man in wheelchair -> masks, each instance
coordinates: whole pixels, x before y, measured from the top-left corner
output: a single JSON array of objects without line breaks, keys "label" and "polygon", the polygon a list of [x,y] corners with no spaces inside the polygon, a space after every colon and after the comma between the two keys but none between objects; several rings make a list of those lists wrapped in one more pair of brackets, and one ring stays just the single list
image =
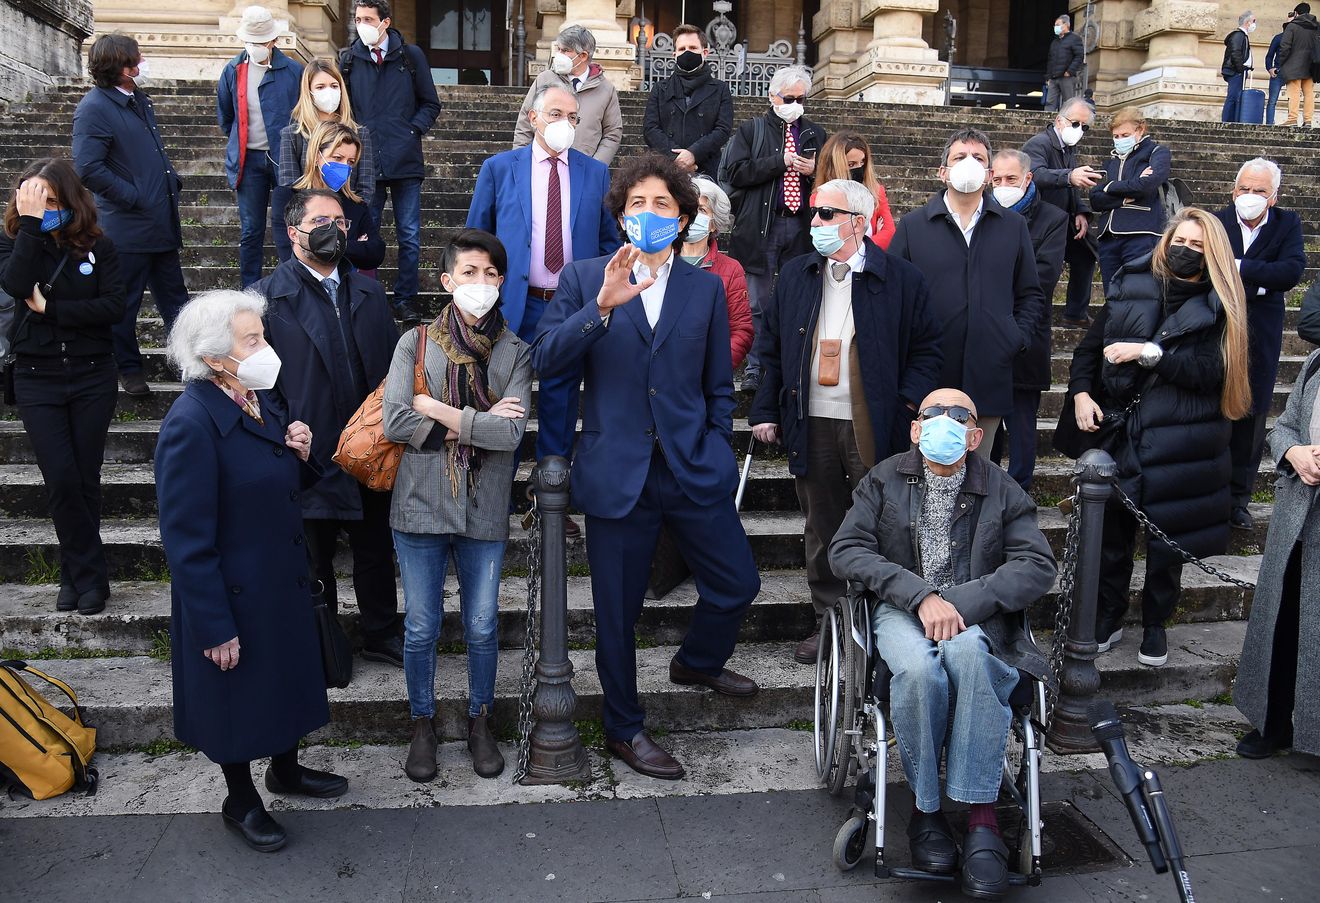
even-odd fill
[{"label": "man in wheelchair", "polygon": [[[872,617],[877,651],[892,673],[889,709],[905,774],[916,800],[908,830],[913,866],[928,873],[950,875],[961,867],[963,893],[978,899],[1000,899],[1008,887],[1008,855],[995,812],[1011,715],[1009,700],[1022,672],[1045,680],[1049,668],[1025,630],[1022,612],[1051,588],[1058,568],[1037,522],[1034,502],[1004,471],[972,453],[983,439],[973,401],[961,391],[941,388],[925,397],[911,431],[914,449],[879,463],[857,486],[851,508],[830,547],[830,564],[839,579],[863,583],[879,600]],[[947,753],[945,791],[950,799],[971,804],[960,864],[957,842],[941,808],[939,777],[941,752]]]}]

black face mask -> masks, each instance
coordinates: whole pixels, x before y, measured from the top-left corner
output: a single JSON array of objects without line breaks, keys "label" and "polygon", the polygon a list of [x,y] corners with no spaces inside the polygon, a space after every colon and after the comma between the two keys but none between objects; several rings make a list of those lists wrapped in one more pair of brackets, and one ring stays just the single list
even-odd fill
[{"label": "black face mask", "polygon": [[694,51],[688,50],[679,54],[676,58],[676,64],[679,70],[684,72],[691,73],[697,72],[700,68],[704,61],[702,55]]},{"label": "black face mask", "polygon": [[1167,249],[1166,258],[1168,269],[1176,277],[1186,279],[1196,276],[1203,272],[1205,265],[1204,254],[1185,245],[1170,245]]},{"label": "black face mask", "polygon": [[333,221],[308,231],[296,230],[307,236],[306,250],[318,262],[329,265],[337,263],[346,251],[347,236]]},{"label": "black face mask", "polygon": [[854,182],[863,183],[865,180],[865,166],[850,167],[849,170],[850,177]]}]

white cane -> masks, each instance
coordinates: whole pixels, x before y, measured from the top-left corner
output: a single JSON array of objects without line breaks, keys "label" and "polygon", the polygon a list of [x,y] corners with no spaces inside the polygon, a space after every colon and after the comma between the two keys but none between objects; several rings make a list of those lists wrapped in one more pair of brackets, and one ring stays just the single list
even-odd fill
[{"label": "white cane", "polygon": [[735,509],[740,510],[748,480],[749,479],[755,441],[754,437],[750,437],[748,448],[743,464],[738,489],[735,498]]}]

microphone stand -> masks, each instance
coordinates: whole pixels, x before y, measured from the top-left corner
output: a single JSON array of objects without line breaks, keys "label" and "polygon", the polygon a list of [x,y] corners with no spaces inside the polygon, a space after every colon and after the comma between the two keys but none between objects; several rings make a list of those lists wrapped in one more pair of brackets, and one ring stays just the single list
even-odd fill
[{"label": "microphone stand", "polygon": [[1182,849],[1162,786],[1156,772],[1150,768],[1143,768],[1141,774],[1142,793],[1150,810],[1161,845],[1174,879],[1181,903],[1195,903],[1189,875],[1184,864]]}]

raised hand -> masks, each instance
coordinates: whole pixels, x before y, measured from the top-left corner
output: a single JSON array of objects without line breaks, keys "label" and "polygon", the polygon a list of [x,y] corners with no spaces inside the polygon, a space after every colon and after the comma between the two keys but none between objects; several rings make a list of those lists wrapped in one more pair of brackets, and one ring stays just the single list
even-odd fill
[{"label": "raised hand", "polygon": [[32,178],[23,182],[16,191],[16,211],[21,216],[32,216],[40,218],[44,215],[49,191],[45,182],[40,179]]},{"label": "raised hand", "polygon": [[655,282],[654,276],[641,280],[634,284],[630,280],[633,267],[641,256],[641,251],[635,245],[625,244],[617,250],[605,268],[603,284],[596,298],[596,305],[602,313],[607,312],[630,301]]}]

